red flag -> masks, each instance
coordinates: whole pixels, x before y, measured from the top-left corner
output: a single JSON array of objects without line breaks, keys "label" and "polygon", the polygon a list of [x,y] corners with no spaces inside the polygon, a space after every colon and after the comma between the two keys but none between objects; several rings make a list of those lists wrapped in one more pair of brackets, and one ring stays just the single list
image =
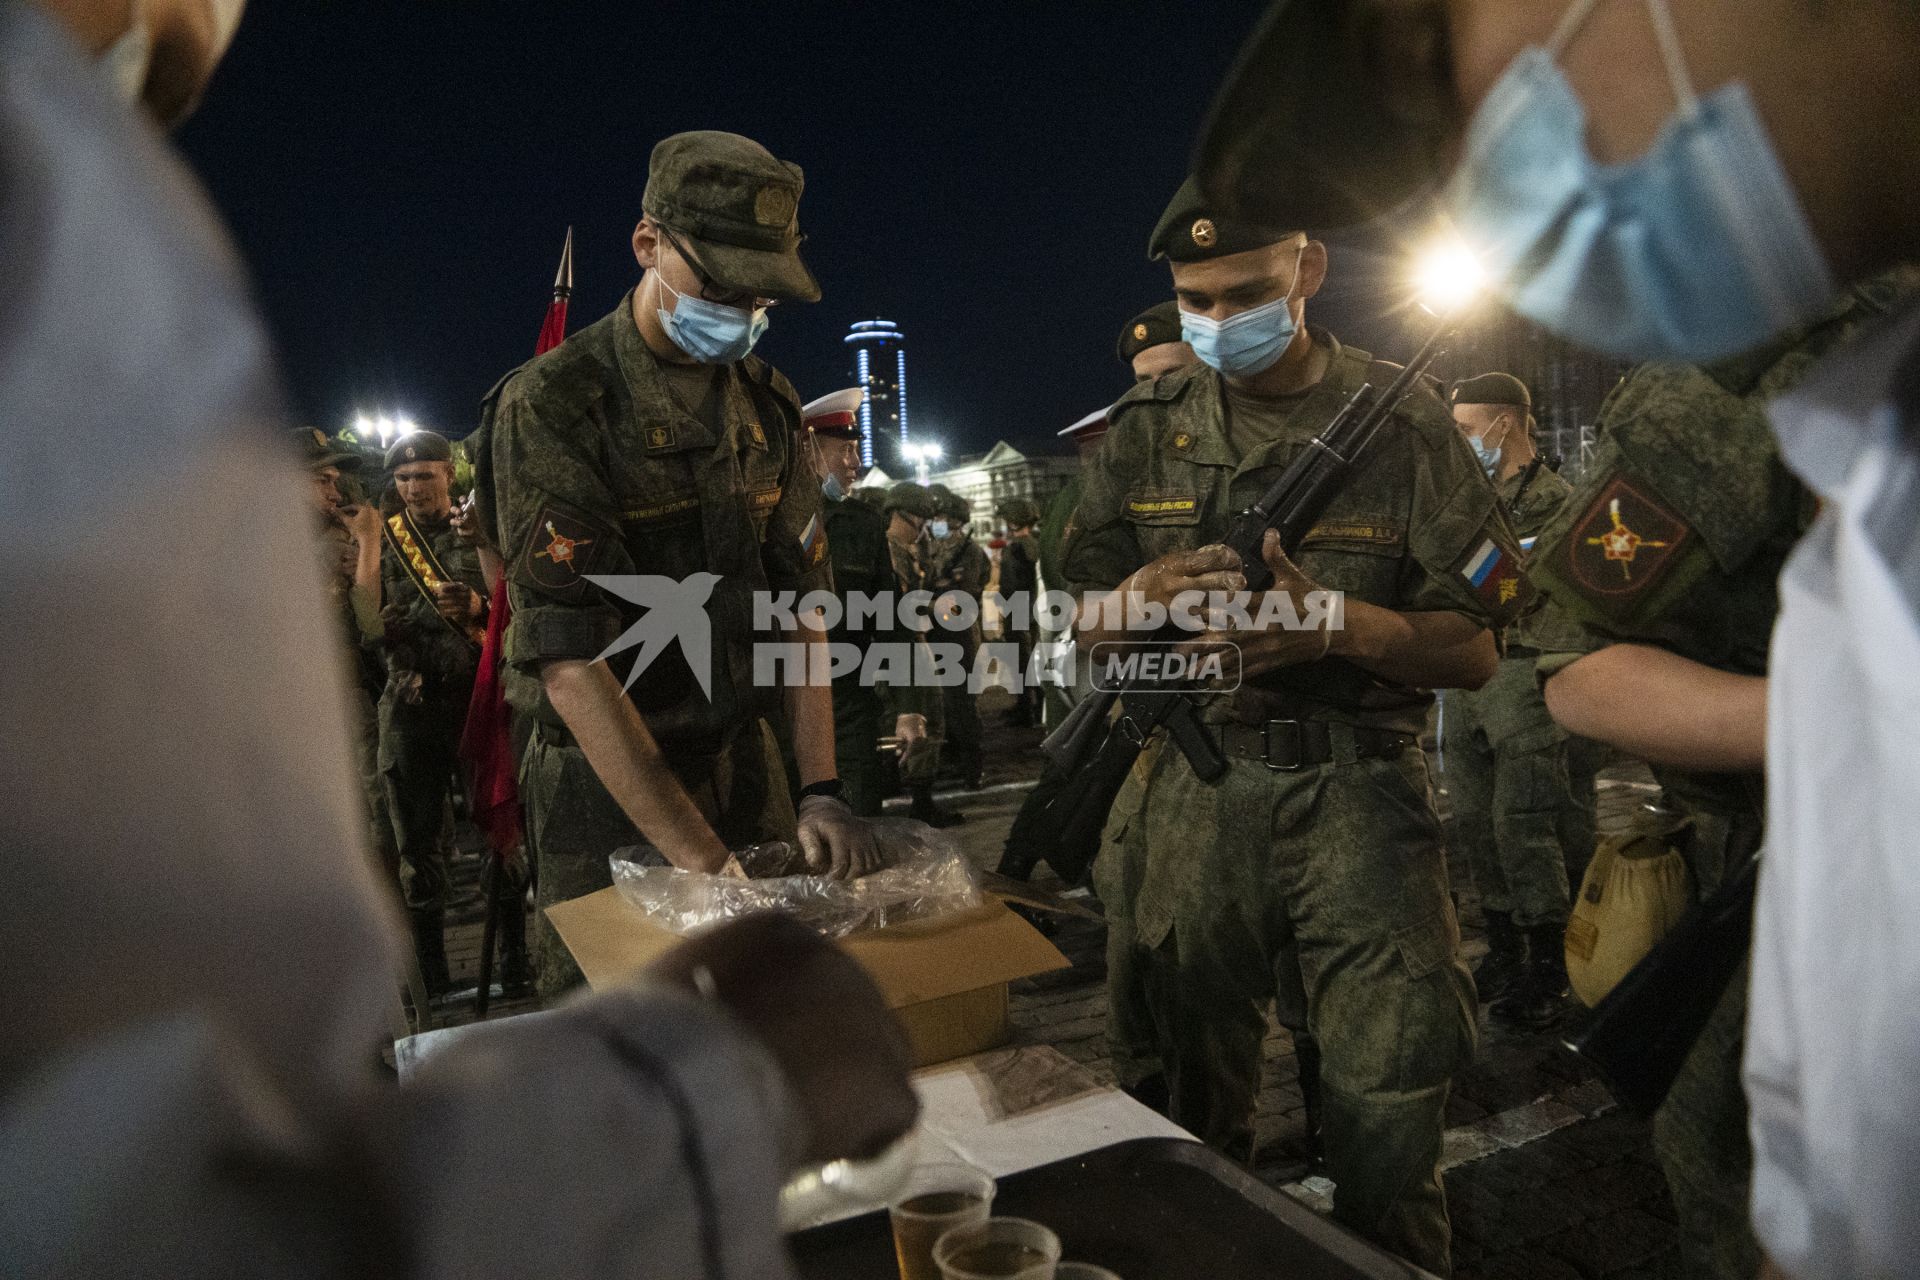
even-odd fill
[{"label": "red flag", "polygon": [[[459,750],[468,770],[473,818],[497,856],[505,857],[523,842],[523,817],[517,787],[517,762],[513,753],[509,710],[505,701],[501,665],[504,636],[511,612],[504,576],[493,590],[489,618]],[[536,344],[536,355],[543,354],[565,340],[568,303],[572,289],[572,229],[568,229],[551,299]]]},{"label": "red flag", "polygon": [[536,345],[536,355],[542,354],[564,341],[569,300],[573,285],[572,272],[572,228],[568,229],[559,268],[556,275],[553,294]]}]

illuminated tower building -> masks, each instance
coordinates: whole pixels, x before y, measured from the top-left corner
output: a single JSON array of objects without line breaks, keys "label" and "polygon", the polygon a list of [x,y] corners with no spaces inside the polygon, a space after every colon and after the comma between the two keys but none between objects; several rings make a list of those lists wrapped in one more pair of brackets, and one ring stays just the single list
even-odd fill
[{"label": "illuminated tower building", "polygon": [[891,321],[878,319],[853,323],[844,342],[854,350],[853,379],[867,393],[860,412],[862,465],[874,466],[876,434],[883,434],[900,446],[907,442],[909,431],[904,336]]}]

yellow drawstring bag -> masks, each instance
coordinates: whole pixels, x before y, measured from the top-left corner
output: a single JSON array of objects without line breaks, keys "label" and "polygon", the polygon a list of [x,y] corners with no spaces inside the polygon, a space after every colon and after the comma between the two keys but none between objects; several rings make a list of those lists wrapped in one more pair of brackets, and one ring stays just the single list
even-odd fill
[{"label": "yellow drawstring bag", "polygon": [[1585,874],[1565,932],[1565,960],[1572,993],[1589,1008],[1597,1004],[1679,920],[1694,899],[1691,877],[1673,838],[1686,824],[1645,822],[1627,832],[1601,841]]}]

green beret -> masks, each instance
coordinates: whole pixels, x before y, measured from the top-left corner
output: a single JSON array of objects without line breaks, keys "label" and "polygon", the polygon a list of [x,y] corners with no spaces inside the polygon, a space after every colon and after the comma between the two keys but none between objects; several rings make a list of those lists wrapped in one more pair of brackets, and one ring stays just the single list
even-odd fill
[{"label": "green beret", "polygon": [[384,459],[385,468],[390,471],[401,465],[412,462],[451,462],[453,457],[450,442],[444,437],[434,432],[421,430],[413,432],[399,438],[387,449]]},{"label": "green beret", "polygon": [[1027,498],[1016,498],[1006,499],[998,508],[997,515],[1012,528],[1030,526],[1039,522],[1040,514],[1037,505]]},{"label": "green beret", "polygon": [[1156,305],[1134,317],[1123,330],[1118,341],[1117,350],[1120,361],[1127,365],[1141,352],[1156,346],[1184,342],[1179,310],[1176,303],[1170,300]]},{"label": "green beret", "polygon": [[1167,207],[1153,233],[1149,246],[1149,258],[1183,262],[1208,260],[1282,243],[1303,229],[1301,224],[1231,215],[1203,197],[1195,180],[1190,177],[1184,182]]},{"label": "green beret", "polygon": [[924,487],[912,481],[901,481],[894,484],[887,492],[884,509],[888,514],[898,509],[921,519],[931,519],[938,513],[934,496]]},{"label": "green beret", "polygon": [[288,437],[306,466],[314,470],[330,467],[349,472],[358,470],[362,464],[362,457],[347,445],[330,437],[319,428],[304,427],[288,430]]},{"label": "green beret", "polygon": [[1448,55],[1447,6],[1428,0],[1277,0],[1245,44],[1212,105],[1195,152],[1194,170],[1200,187],[1221,212],[1323,231],[1378,219],[1437,189],[1444,163],[1464,129]]},{"label": "green beret", "polygon": [[758,143],[737,134],[711,130],[681,133],[662,140],[653,150],[641,209],[648,217],[677,234],[705,272],[721,287],[771,298],[813,302],[822,296],[818,283],[800,258],[797,210],[805,178],[800,166],[779,160]]},{"label": "green beret", "polygon": [[1449,401],[1453,405],[1468,404],[1511,405],[1531,410],[1531,398],[1526,385],[1515,376],[1501,372],[1489,372],[1456,382],[1451,389]]}]

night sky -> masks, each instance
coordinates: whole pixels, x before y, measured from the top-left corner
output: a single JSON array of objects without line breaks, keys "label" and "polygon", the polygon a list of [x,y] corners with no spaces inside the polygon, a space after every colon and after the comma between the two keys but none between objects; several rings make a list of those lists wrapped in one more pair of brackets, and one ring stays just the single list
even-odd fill
[{"label": "night sky", "polygon": [[[745,133],[806,170],[802,251],[826,291],[821,304],[781,306],[759,349],[810,398],[849,384],[848,323],[882,315],[908,334],[909,405],[916,436],[940,439],[952,453],[1043,440],[1129,385],[1112,345],[1126,319],[1169,293],[1166,265],[1145,260],[1146,237],[1178,182],[1212,93],[1262,0],[928,4],[462,3],[255,0],[205,105],[179,138],[227,217],[255,274],[301,414],[332,431],[361,411],[401,412],[455,436],[472,429],[480,398],[499,376],[530,356],[566,227],[576,228],[575,328],[608,312],[639,275],[629,247],[653,141],[682,129],[719,128]],[[1312,318],[1366,324],[1379,308],[1363,254],[1336,254],[1334,278]],[[1359,334],[1393,356],[1399,336]]]}]

